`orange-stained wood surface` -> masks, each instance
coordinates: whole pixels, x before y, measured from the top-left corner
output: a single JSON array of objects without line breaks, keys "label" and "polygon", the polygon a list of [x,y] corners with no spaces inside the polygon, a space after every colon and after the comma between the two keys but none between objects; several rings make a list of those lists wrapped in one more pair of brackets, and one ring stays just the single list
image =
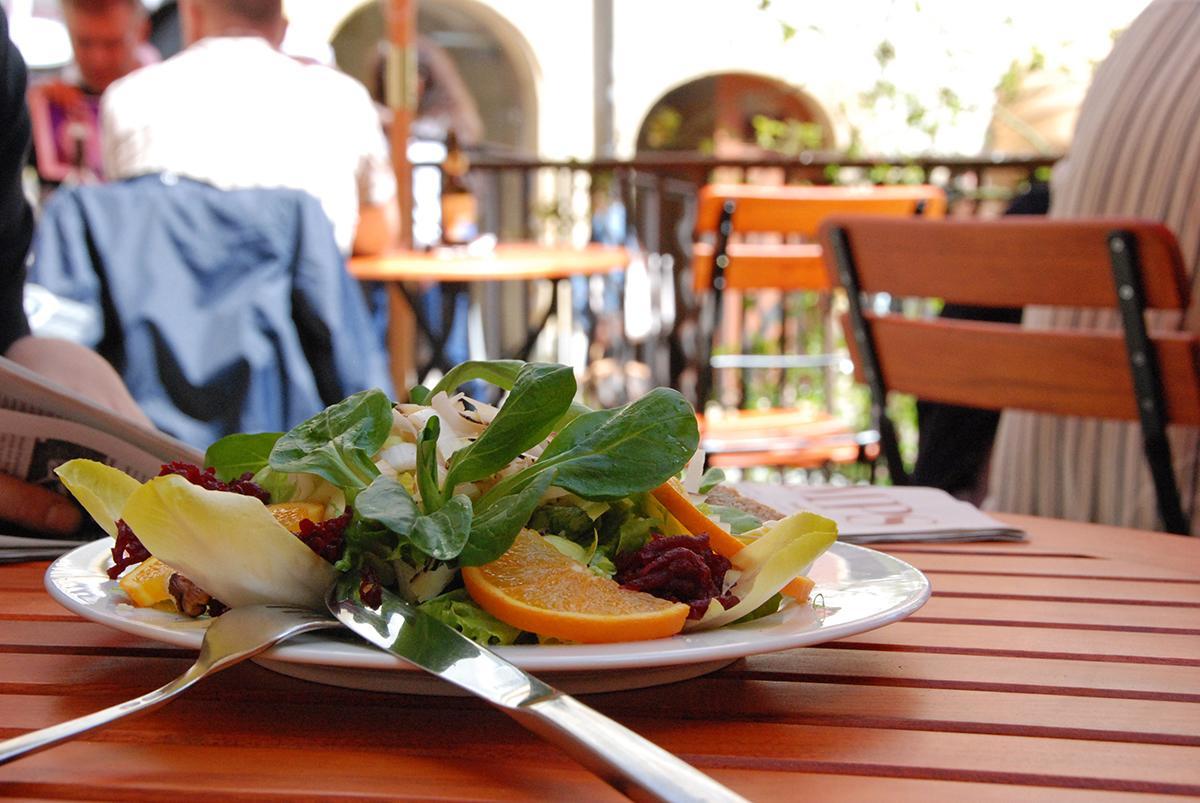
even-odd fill
[{"label": "orange-stained wood surface", "polygon": [[488,253],[471,254],[462,249],[434,249],[430,251],[414,251],[400,250],[373,257],[353,257],[349,262],[349,270],[356,279],[378,281],[455,281],[459,282],[552,279],[611,272],[622,269],[628,264],[629,254],[625,248],[592,244],[582,248],[544,246],[532,243],[501,243]]},{"label": "orange-stained wood surface", "polygon": [[[1043,331],[1024,329],[1013,325],[949,320],[918,320],[868,315],[885,384],[889,389],[914,394],[933,401],[992,409],[1011,407],[1058,414],[1129,420],[1139,420],[1125,343],[1121,332]],[[1200,425],[1200,368],[1195,337],[1181,333],[1162,333],[1154,336],[1169,422]],[[862,369],[854,338],[846,338],[858,372]]]},{"label": "orange-stained wood surface", "polygon": [[827,219],[821,241],[828,246],[829,230],[837,226],[845,230],[864,292],[888,292],[895,296],[944,298],[948,302],[988,306],[1067,305],[1079,307],[1115,307],[1115,296],[1107,238],[1110,231],[1125,230],[1133,233],[1141,261],[1145,267],[1147,309],[1185,309],[1190,295],[1182,258],[1173,237],[1161,224],[1128,218],[1061,220],[1024,216],[987,220],[934,220],[846,216]]},{"label": "orange-stained wood surface", "polygon": [[[886,550],[924,570],[934,586],[931,601],[908,620],[833,643],[749,658],[702,678],[653,689],[588,696],[585,701],[698,766],[751,800],[906,801],[1069,801],[1180,800],[1200,795],[1200,539],[1005,515],[1031,534],[1026,543],[896,544]],[[192,799],[202,791],[205,799],[620,800],[616,794],[573,762],[484,704],[468,699],[387,695],[312,685],[245,663],[207,680],[164,709],[0,768],[0,796],[30,799]],[[41,590],[46,563],[0,566],[0,738],[41,727],[141,694],[184,670],[191,653],[106,629],[66,613]]]},{"label": "orange-stained wood surface", "polygon": [[[877,187],[777,186],[713,184],[704,186],[699,193],[693,257],[693,284],[698,293],[710,289],[714,251],[713,242],[723,202],[731,200],[736,204],[732,222],[734,238],[727,247],[726,288],[733,290],[771,289],[827,291],[831,286],[816,239],[822,222],[831,215],[877,215],[912,216],[920,205],[924,217],[940,218],[946,213],[945,193],[938,187],[927,185]],[[742,236],[751,234],[752,242],[741,242]],[[762,242],[762,235],[780,242]]]}]

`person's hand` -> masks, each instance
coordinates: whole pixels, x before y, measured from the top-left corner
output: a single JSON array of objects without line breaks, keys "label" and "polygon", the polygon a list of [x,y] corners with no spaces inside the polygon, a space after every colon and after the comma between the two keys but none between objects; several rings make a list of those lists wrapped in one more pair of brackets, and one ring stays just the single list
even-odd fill
[{"label": "person's hand", "polygon": [[0,473],[0,519],[33,530],[55,535],[68,535],[76,531],[81,523],[81,513],[70,500],[59,494],[41,487],[27,483],[13,476]]},{"label": "person's hand", "polygon": [[84,93],[77,86],[58,80],[53,80],[38,86],[38,91],[42,92],[51,104],[61,107],[74,119],[86,118],[88,114]]}]

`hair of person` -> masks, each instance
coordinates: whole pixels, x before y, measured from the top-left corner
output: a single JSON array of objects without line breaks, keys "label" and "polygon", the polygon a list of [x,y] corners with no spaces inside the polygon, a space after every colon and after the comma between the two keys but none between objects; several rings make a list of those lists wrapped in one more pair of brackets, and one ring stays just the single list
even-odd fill
[{"label": "hair of person", "polygon": [[282,0],[197,0],[202,4],[206,6],[211,10],[227,18],[239,20],[256,25],[269,25],[283,17]]},{"label": "hair of person", "polygon": [[139,15],[146,15],[147,11],[141,0],[61,0],[64,10],[70,9],[90,14],[102,13],[115,6],[126,6]]}]

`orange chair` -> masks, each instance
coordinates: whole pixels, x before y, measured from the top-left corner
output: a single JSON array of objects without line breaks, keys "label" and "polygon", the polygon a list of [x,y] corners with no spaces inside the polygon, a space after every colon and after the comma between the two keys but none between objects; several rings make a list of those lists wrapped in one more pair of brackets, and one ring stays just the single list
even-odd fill
[{"label": "orange chair", "polygon": [[[874,458],[878,433],[856,431],[832,415],[833,371],[843,356],[834,353],[829,299],[831,287],[816,238],[820,224],[828,215],[850,213],[942,217],[947,206],[943,190],[930,186],[851,187],[707,185],[700,191],[693,254],[694,288],[703,299],[700,327],[701,348],[695,392],[703,409],[713,390],[714,371],[737,370],[745,376],[755,369],[782,371],[799,369],[823,372],[826,403],[824,409],[741,409],[744,400],[707,410],[701,417],[701,447],[707,453],[709,465],[723,467],[777,466],[813,468]],[[720,333],[726,291],[749,293],[776,291],[784,294],[808,291],[817,293],[825,353],[756,355],[723,352],[741,349],[741,343],[722,343]]]},{"label": "orange chair", "polygon": [[[1165,430],[1168,423],[1200,425],[1200,356],[1196,335],[1178,332],[1147,333],[1145,309],[1185,310],[1189,303],[1189,288],[1175,236],[1161,224],[1133,219],[1056,220],[1013,218],[985,221],[929,221],[847,216],[827,219],[822,234],[830,277],[846,288],[849,305],[847,334],[859,379],[871,388],[885,458],[894,481],[905,482],[893,426],[883,413],[887,392],[897,391],[940,402],[989,409],[1013,408],[1064,415],[1140,421],[1162,522],[1170,532],[1187,533]],[[866,309],[861,296],[874,293],[916,298],[939,298],[959,304],[1012,306],[1041,305],[1119,309],[1124,331],[1034,330],[1014,324],[906,317]]]}]

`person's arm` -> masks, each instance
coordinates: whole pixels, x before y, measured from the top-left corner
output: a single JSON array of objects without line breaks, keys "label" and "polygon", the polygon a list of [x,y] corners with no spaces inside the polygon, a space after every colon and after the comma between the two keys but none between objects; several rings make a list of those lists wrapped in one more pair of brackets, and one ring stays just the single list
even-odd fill
[{"label": "person's arm", "polygon": [[359,216],[352,248],[355,255],[373,256],[382,253],[390,248],[397,240],[399,229],[399,217],[397,205],[394,198],[390,202],[378,205],[360,206]]},{"label": "person's arm", "polygon": [[64,340],[34,336],[27,336],[14,342],[3,356],[64,387],[137,423],[149,427],[154,426],[133,399],[120,376],[112,366],[97,353],[79,344]]},{"label": "person's arm", "polygon": [[355,255],[373,255],[381,253],[396,244],[400,229],[396,182],[386,140],[376,110],[368,95],[363,90],[360,102],[356,104],[357,113],[353,124],[360,143],[356,178],[359,201],[359,217],[352,249]]}]

